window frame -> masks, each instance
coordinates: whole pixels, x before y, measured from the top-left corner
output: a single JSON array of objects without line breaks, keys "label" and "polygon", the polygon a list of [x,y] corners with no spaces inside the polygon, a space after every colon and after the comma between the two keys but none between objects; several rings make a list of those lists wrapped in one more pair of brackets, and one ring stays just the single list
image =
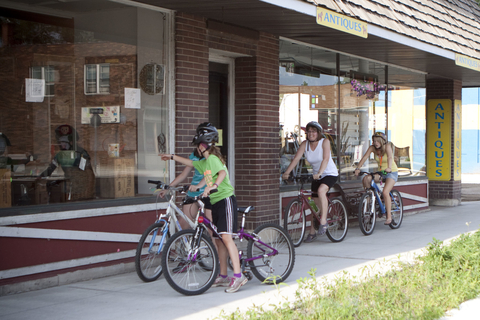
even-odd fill
[{"label": "window frame", "polygon": [[[54,97],[55,95],[55,70],[54,66],[48,65],[46,66],[34,66],[30,67],[30,77],[33,79],[40,79],[44,80],[45,84],[44,91],[45,92],[44,96],[47,97]],[[40,68],[41,74],[41,78],[35,78],[34,75],[34,70],[38,68]],[[51,75],[51,81],[47,81],[46,76],[46,72],[48,71]],[[50,93],[53,92],[53,94],[48,94],[46,93]],[[52,89],[47,89],[47,88],[51,88]]]},{"label": "window frame", "polygon": [[[84,95],[105,95],[110,94],[110,63],[101,63],[97,64],[85,64],[84,69]],[[95,92],[87,92],[88,88],[89,88],[87,76],[87,71],[91,66],[95,66]],[[102,74],[105,73],[100,71],[102,71],[102,67],[106,67],[104,66],[108,66],[108,78],[102,78]],[[102,82],[108,80],[108,85],[102,85]]]}]

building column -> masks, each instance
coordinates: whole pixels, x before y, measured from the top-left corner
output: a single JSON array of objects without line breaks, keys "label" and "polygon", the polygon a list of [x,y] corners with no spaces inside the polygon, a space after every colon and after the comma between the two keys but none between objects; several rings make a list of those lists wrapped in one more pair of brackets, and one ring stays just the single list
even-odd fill
[{"label": "building column", "polygon": [[253,228],[265,222],[279,222],[279,208],[280,204],[279,193],[280,178],[279,159],[279,87],[278,55],[279,49],[278,38],[271,35],[260,33],[256,56],[237,58],[235,64],[236,73],[235,122],[235,146],[236,190],[238,202],[244,205],[254,205],[256,209],[247,220],[247,228]]},{"label": "building column", "polygon": [[462,82],[458,80],[446,79],[428,79],[426,86],[426,96],[427,100],[426,119],[426,131],[427,174],[429,181],[429,204],[440,206],[458,206],[461,202],[461,112]]}]

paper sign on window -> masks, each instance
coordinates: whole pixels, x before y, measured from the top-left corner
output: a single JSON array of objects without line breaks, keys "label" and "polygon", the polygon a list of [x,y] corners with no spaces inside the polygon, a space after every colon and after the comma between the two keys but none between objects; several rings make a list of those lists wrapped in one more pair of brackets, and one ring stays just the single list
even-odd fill
[{"label": "paper sign on window", "polygon": [[44,101],[45,91],[45,80],[41,79],[34,79],[26,78],[25,81],[25,85],[26,91],[25,89],[26,97],[26,102],[42,102]]}]

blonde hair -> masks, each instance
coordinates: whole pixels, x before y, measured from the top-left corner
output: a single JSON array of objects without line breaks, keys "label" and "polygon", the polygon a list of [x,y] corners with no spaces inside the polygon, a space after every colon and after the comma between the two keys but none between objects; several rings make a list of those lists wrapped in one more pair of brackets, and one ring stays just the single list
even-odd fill
[{"label": "blonde hair", "polygon": [[208,149],[208,153],[211,155],[214,155],[218,157],[225,166],[226,164],[226,162],[224,157],[221,153],[220,148],[219,148],[214,145],[213,145]]},{"label": "blonde hair", "polygon": [[385,154],[386,150],[386,144],[385,140],[381,137],[373,137],[373,144],[375,148],[375,143],[376,141],[380,142],[381,146],[379,149],[374,148],[377,150],[381,150],[381,153],[382,155]]}]

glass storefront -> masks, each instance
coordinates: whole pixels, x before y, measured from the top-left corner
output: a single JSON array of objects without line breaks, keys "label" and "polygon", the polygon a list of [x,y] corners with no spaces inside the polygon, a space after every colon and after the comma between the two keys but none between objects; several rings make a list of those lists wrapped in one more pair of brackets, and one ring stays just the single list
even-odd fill
[{"label": "glass storefront", "polygon": [[169,152],[169,124],[168,120],[170,59],[169,36],[171,18],[169,13],[107,0],[64,2],[45,2],[35,6],[29,5],[28,1],[19,0],[13,9],[10,2],[0,0],[2,32],[0,48],[0,83],[4,93],[0,105],[0,146],[0,175],[11,178],[9,183],[2,183],[0,208],[22,206],[46,205],[79,201],[88,202],[104,199],[130,198],[151,193],[147,179],[169,176],[164,162],[159,159],[158,152]]},{"label": "glass storefront", "polygon": [[[296,149],[305,138],[305,125],[310,121],[319,121],[332,144],[332,156],[339,169],[341,181],[357,180],[353,171],[370,144],[372,133],[379,131],[385,133],[392,144],[394,152],[394,160],[398,167],[400,178],[425,175],[425,78],[423,74],[324,50],[320,48],[312,47],[286,40],[281,40],[279,61],[280,75],[280,134],[281,138],[280,161],[281,172],[283,173],[295,155]],[[311,171],[308,163],[303,158],[294,171],[295,175],[310,175]],[[365,163],[363,169],[373,171],[377,165],[373,160]]]}]

